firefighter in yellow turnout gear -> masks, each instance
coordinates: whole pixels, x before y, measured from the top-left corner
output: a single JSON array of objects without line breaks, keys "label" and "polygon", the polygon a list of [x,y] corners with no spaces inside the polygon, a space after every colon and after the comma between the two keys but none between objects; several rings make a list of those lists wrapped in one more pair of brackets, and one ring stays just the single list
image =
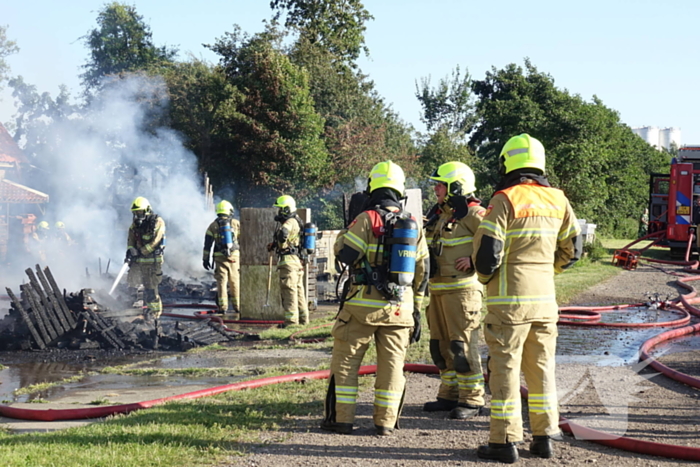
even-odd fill
[{"label": "firefighter in yellow turnout gear", "polygon": [[427,402],[424,406],[424,411],[450,411],[449,417],[453,419],[466,419],[478,415],[484,404],[484,380],[478,346],[481,317],[482,289],[471,262],[473,236],[486,212],[474,195],[476,189],[474,174],[468,166],[460,162],[448,162],[440,166],[430,178],[437,182],[434,188],[437,197],[439,214],[433,225],[426,226],[426,235],[430,244],[431,266],[429,286],[430,302],[427,313],[428,324],[430,329],[430,350],[433,361],[440,371],[441,384],[435,401]]},{"label": "firefighter in yellow turnout gear", "polygon": [[[217,303],[219,313],[227,313],[229,306],[229,294],[231,298],[231,305],[234,313],[239,313],[240,251],[238,240],[240,232],[240,222],[233,218],[234,208],[228,201],[224,200],[216,205],[217,219],[210,224],[205,234],[203,253],[203,267],[208,270],[213,268],[217,286]],[[214,263],[211,262],[211,256],[212,246]]]},{"label": "firefighter in yellow turnout gear", "polygon": [[162,304],[158,289],[162,279],[162,268],[166,226],[164,220],[152,211],[151,206],[146,198],[137,197],[130,207],[133,214],[133,221],[129,229],[126,258],[130,265],[128,275],[128,286],[134,289],[143,283],[144,289],[144,299],[150,316],[157,320],[162,312]]},{"label": "firefighter in yellow turnout gear", "polygon": [[[408,345],[420,338],[420,311],[427,282],[429,263],[427,247],[422,231],[408,213],[403,210],[400,201],[404,194],[404,174],[402,169],[391,161],[376,164],[370,173],[368,186],[369,198],[368,209],[357,216],[346,230],[341,231],[334,248],[338,260],[352,267],[351,284],[343,301],[332,331],[334,341],[324,419],[320,428],[342,434],[350,434],[353,428],[358,390],[358,372],[365,354],[373,340],[377,350],[377,365],[373,420],[378,435],[390,435],[397,426],[405,388],[403,366]],[[388,260],[386,255],[390,250],[406,261],[404,265],[391,259],[392,268],[387,268]],[[391,276],[389,271],[395,267],[401,271],[410,269],[413,274]]]},{"label": "firefighter in yellow turnout gear", "polygon": [[484,321],[484,334],[489,351],[490,389],[492,394],[489,444],[478,448],[477,457],[511,463],[518,461],[518,453],[515,444],[524,440],[521,415],[520,372],[522,368],[529,393],[528,400],[529,418],[533,436],[529,451],[534,457],[551,458],[554,454],[551,438],[560,436],[555,378],[555,358],[558,310],[555,294],[554,275],[563,271],[577,261],[582,250],[580,228],[569,202],[562,191],[551,187],[545,176],[545,150],[541,143],[526,133],[510,139],[503,147],[500,157],[502,179],[497,186],[487,209],[486,215],[475,235],[473,259],[480,283],[487,284],[487,314]]},{"label": "firefighter in yellow turnout gear", "polygon": [[301,245],[303,229],[301,220],[296,214],[296,203],[292,196],[283,195],[276,200],[274,207],[278,207],[278,214],[274,219],[278,223],[274,235],[274,239],[267,249],[274,249],[278,256],[278,265],[277,269],[279,274],[282,304],[285,313],[284,326],[309,323],[309,312],[304,287],[304,267],[301,256],[304,252]]}]

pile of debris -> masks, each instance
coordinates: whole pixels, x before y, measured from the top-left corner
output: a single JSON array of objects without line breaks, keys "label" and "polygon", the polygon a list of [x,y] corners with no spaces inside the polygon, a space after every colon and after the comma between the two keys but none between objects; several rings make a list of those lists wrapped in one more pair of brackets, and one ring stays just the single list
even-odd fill
[{"label": "pile of debris", "polygon": [[36,275],[31,268],[25,270],[30,282],[20,286],[21,293],[19,297],[9,288],[5,288],[12,302],[9,313],[0,323],[0,350],[23,350],[57,348],[78,349],[142,349],[187,350],[196,346],[205,345],[236,339],[236,335],[227,331],[223,325],[209,320],[204,320],[194,323],[146,321],[140,318],[129,321],[100,305],[93,297],[94,291],[90,289],[83,289],[79,292],[66,295],[58,286],[49,268],[36,265]]}]

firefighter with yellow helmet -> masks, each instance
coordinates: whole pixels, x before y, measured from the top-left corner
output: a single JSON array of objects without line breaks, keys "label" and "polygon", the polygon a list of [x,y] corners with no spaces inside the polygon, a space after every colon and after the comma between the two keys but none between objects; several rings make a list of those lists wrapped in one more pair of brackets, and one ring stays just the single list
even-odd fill
[{"label": "firefighter with yellow helmet", "polygon": [[50,237],[50,227],[48,221],[42,221],[37,224],[35,231],[30,236],[31,252],[35,254],[41,262],[45,262],[47,259],[47,253],[49,249]]},{"label": "firefighter with yellow helmet", "polygon": [[[240,232],[240,222],[233,218],[234,208],[228,201],[223,200],[216,205],[217,218],[209,226],[205,234],[203,253],[203,267],[208,270],[214,269],[218,296],[217,303],[219,312],[224,313],[228,312],[230,294],[233,313],[239,313],[239,289],[240,249],[238,240]],[[212,246],[214,263],[211,259]]]},{"label": "firefighter with yellow helmet", "polygon": [[153,211],[147,199],[143,197],[136,197],[131,206],[133,220],[128,233],[126,260],[129,264],[128,282],[129,288],[136,288],[142,284],[144,288],[144,300],[148,310],[148,317],[158,319],[162,311],[162,304],[158,289],[162,279],[162,268],[166,226],[164,220]]},{"label": "firefighter with yellow helmet", "polygon": [[492,394],[489,443],[477,449],[478,457],[508,463],[516,462],[519,456],[515,445],[524,439],[521,415],[520,372],[522,368],[529,393],[528,398],[529,417],[533,438],[530,448],[531,456],[550,459],[554,454],[551,438],[560,436],[555,380],[555,358],[558,310],[555,294],[554,275],[562,272],[578,260],[583,249],[580,228],[569,201],[561,190],[551,187],[545,175],[545,150],[541,142],[526,133],[508,139],[500,154],[500,169],[502,178],[496,187],[485,216],[475,235],[473,258],[479,281],[487,285],[486,302],[488,311],[484,321],[484,335],[489,351],[490,389]]},{"label": "firefighter with yellow helmet", "polygon": [[334,246],[334,250],[339,261],[351,267],[352,275],[332,332],[334,341],[324,419],[320,428],[340,434],[350,434],[353,430],[358,392],[358,371],[365,353],[373,340],[377,350],[377,362],[373,418],[377,435],[390,435],[397,426],[405,388],[403,368],[408,343],[419,341],[420,335],[421,307],[428,277],[429,260],[427,247],[422,231],[411,215],[403,209],[401,202],[404,195],[405,178],[402,168],[390,161],[377,163],[370,172],[367,190],[369,194],[368,209],[358,215],[347,228],[340,233]]},{"label": "firefighter with yellow helmet", "polygon": [[304,266],[302,262],[305,252],[302,245],[303,233],[303,224],[296,212],[296,203],[293,197],[288,195],[284,195],[277,198],[273,206],[278,208],[278,214],[274,217],[277,224],[273,237],[273,242],[268,245],[268,250],[277,252],[278,258],[278,265],[277,269],[279,274],[282,305],[285,313],[284,326],[309,323],[309,313],[304,284]]},{"label": "firefighter with yellow helmet", "polygon": [[471,262],[473,237],[486,211],[474,195],[476,189],[473,171],[466,164],[459,162],[448,162],[439,166],[429,178],[436,182],[434,189],[437,199],[439,216],[434,226],[429,226],[426,235],[430,243],[431,267],[429,284],[430,298],[427,314],[430,336],[429,348],[434,363],[439,368],[441,381],[436,401],[427,402],[422,409],[426,411],[449,411],[450,419],[465,419],[477,416],[484,405],[484,379],[478,347],[483,292]]},{"label": "firefighter with yellow helmet", "polygon": [[61,221],[57,221],[54,225],[54,236],[59,246],[71,246],[75,244],[71,237],[66,230],[65,223]]}]

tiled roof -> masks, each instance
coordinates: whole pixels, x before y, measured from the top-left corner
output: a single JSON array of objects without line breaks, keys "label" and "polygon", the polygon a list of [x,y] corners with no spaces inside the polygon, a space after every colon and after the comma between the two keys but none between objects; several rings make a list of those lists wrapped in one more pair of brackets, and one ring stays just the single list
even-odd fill
[{"label": "tiled roof", "polygon": [[28,163],[28,161],[16,143],[1,123],[0,124],[0,163]]},{"label": "tiled roof", "polygon": [[0,203],[32,203],[37,204],[49,202],[49,196],[46,194],[3,178],[0,182]]}]

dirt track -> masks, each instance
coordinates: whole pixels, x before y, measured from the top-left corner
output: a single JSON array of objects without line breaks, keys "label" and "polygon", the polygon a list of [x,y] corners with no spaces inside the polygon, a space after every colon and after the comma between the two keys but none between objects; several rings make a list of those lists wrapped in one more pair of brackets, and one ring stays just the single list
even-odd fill
[{"label": "dirt track", "polygon": [[[373,394],[371,390],[362,393],[358,402],[358,417],[354,434],[346,436],[326,433],[318,428],[322,413],[295,420],[279,431],[269,433],[266,445],[249,445],[250,455],[240,458],[231,458],[225,466],[304,466],[308,465],[347,466],[393,465],[398,466],[450,465],[468,466],[485,463],[476,457],[475,448],[488,440],[489,412],[469,421],[448,420],[445,413],[426,413],[421,410],[423,403],[435,396],[439,382],[436,377],[412,374],[408,378],[406,402],[401,422],[403,428],[391,437],[375,436],[371,417]],[[562,415],[634,438],[672,444],[700,447],[700,391],[671,381],[661,376],[656,376],[647,381],[628,367],[604,367],[593,364],[588,360],[578,362],[569,360],[557,365],[557,377]],[[531,458],[527,448],[530,440],[525,412],[526,443],[520,447],[520,465],[614,466],[667,466],[691,463],[620,451],[568,436],[556,444],[557,453],[554,459]],[[624,271],[613,279],[600,284],[578,297],[570,305],[588,305],[639,302],[650,292],[673,298],[678,295],[671,276],[649,266],[642,266],[636,271]],[[690,350],[682,353],[663,356],[663,362],[700,376],[700,351]],[[640,375],[652,375],[646,369]]]}]

